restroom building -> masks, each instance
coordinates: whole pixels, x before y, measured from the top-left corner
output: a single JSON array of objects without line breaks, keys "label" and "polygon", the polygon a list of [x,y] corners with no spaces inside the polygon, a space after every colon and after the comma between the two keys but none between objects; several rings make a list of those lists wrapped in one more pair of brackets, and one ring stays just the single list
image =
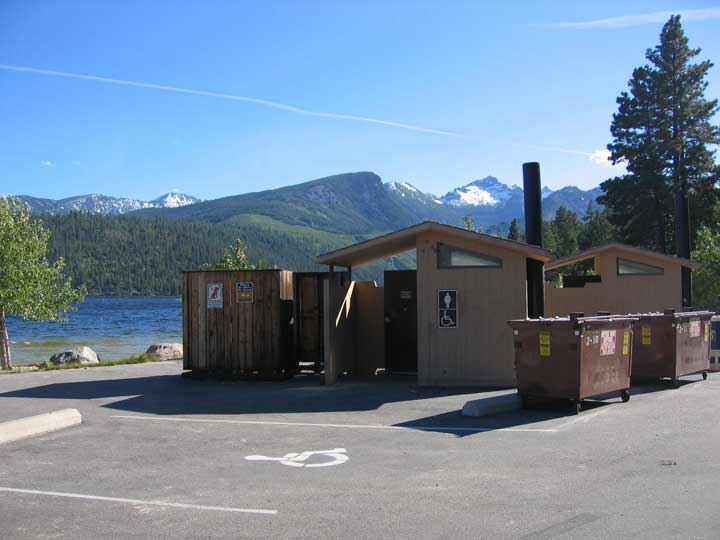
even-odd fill
[{"label": "restroom building", "polygon": [[669,307],[681,312],[690,306],[690,299],[683,296],[682,275],[702,266],[695,261],[642,248],[614,243],[591,249],[546,263],[545,268],[547,275],[559,274],[558,278],[545,284],[545,316],[565,316],[572,312],[582,312],[590,316],[599,311],[606,311],[615,314],[650,312],[660,312]]},{"label": "restroom building", "polygon": [[416,373],[419,385],[436,386],[469,386],[474,385],[508,387],[515,385],[513,339],[506,321],[542,312],[542,274],[533,271],[551,259],[550,253],[543,248],[429,221],[317,256],[317,262],[329,266],[330,276],[340,267],[351,275],[354,268],[414,249],[416,256],[416,270],[385,271],[383,287],[371,282],[328,280],[324,282],[324,351],[326,382],[331,383],[340,372],[370,373],[379,368],[398,373]]}]

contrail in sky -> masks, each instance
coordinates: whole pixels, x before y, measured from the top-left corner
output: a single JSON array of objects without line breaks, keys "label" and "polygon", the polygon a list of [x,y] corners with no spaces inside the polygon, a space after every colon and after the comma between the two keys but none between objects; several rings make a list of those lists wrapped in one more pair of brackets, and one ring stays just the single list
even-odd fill
[{"label": "contrail in sky", "polygon": [[[497,142],[496,139],[472,136],[453,131],[435,129],[409,124],[363,116],[310,110],[279,102],[252,97],[157,84],[119,79],[76,73],[4,64],[0,64],[0,69],[10,71],[38,74],[48,76],[86,80],[111,84],[143,88],[229,100],[255,104],[302,115],[325,118],[345,120],[381,125],[413,131],[487,142]],[[504,143],[513,146],[539,150],[589,156],[593,153],[570,149],[510,143]]]}]

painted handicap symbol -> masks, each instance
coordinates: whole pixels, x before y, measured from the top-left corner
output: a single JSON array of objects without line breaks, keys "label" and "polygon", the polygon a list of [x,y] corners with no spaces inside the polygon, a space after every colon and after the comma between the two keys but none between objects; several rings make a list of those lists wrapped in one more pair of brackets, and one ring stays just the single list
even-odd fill
[{"label": "painted handicap symbol", "polygon": [[[317,467],[324,467],[338,465],[346,462],[350,459],[346,454],[346,449],[342,448],[336,448],[331,450],[311,451],[307,451],[300,453],[288,453],[281,457],[272,457],[257,455],[246,456],[245,459],[251,461],[277,461],[284,465],[294,467],[306,467],[310,468]],[[324,456],[329,458],[333,458],[332,461],[327,461],[320,463],[305,463],[309,458],[315,456]]]}]

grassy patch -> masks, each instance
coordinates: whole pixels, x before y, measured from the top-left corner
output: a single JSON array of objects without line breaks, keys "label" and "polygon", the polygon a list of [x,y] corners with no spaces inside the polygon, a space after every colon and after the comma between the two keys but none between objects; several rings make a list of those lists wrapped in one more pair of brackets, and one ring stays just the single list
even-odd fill
[{"label": "grassy patch", "polygon": [[144,354],[132,355],[129,358],[109,361],[101,361],[95,364],[89,364],[75,363],[54,365],[48,362],[44,362],[37,365],[37,369],[44,371],[70,369],[103,367],[110,366],[155,362],[164,359],[157,355],[142,353]]},{"label": "grassy patch", "polygon": [[23,365],[14,367],[10,370],[0,370],[0,375],[7,374],[23,373],[24,372],[38,371],[40,368],[36,365]]}]

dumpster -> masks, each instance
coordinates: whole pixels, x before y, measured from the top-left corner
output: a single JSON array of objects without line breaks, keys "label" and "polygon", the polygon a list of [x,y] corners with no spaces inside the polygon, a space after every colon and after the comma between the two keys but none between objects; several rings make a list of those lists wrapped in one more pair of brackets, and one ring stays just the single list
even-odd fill
[{"label": "dumpster", "polygon": [[710,363],[710,371],[720,371],[720,316],[713,316],[711,320],[711,340]]},{"label": "dumpster", "polygon": [[507,322],[513,330],[514,338],[517,387],[524,406],[533,398],[556,399],[567,399],[572,401],[576,413],[580,412],[582,399],[618,391],[623,401],[629,401],[630,395],[631,353],[635,318],[626,316],[607,316],[585,317],[580,314],[573,314],[569,317],[561,318],[513,320]]},{"label": "dumpster", "polygon": [[701,374],[705,380],[709,367],[712,312],[707,311],[689,312],[679,312],[669,309],[662,313],[651,313],[636,315],[638,319],[635,329],[636,338],[633,345],[633,380],[670,378],[675,386],[679,386],[678,377],[692,374]]}]

